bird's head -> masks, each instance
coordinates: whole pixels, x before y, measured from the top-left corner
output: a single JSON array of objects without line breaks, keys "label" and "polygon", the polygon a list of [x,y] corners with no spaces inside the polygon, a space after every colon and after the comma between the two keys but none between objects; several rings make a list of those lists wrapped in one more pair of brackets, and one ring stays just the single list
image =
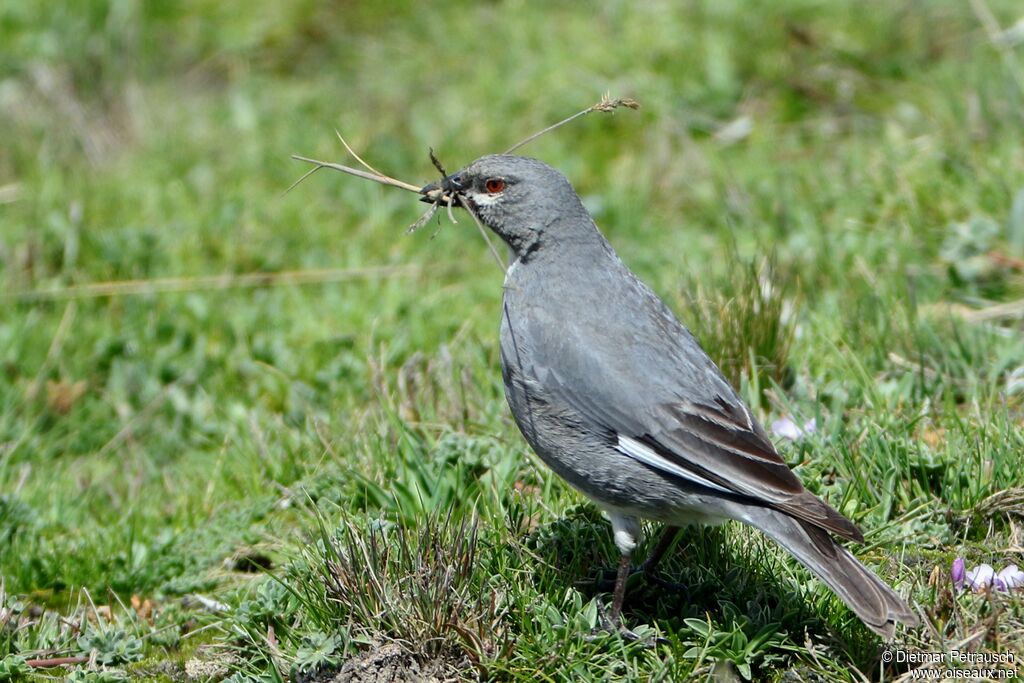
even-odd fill
[{"label": "bird's head", "polygon": [[489,155],[478,159],[464,168],[422,188],[424,202],[450,201],[473,212],[481,222],[497,234],[519,255],[549,240],[573,236],[566,233],[593,229],[591,221],[573,188],[563,174],[550,166],[535,159],[510,155]]}]

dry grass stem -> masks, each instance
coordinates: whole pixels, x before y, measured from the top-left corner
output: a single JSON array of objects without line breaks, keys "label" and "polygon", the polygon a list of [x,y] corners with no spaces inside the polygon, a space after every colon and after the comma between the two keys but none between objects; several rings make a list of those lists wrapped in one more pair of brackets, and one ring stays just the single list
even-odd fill
[{"label": "dry grass stem", "polygon": [[386,175],[370,165],[355,152],[343,137],[339,131],[335,129],[336,135],[349,154],[354,158],[365,168],[372,173],[383,177],[387,177]]},{"label": "dry grass stem", "polygon": [[432,147],[431,146],[428,150],[429,157],[432,163],[436,170],[441,174],[442,178],[447,177],[448,174],[445,168],[438,159]]},{"label": "dry grass stem", "polygon": [[985,322],[1024,317],[1024,298],[1019,300],[1011,301],[993,305],[986,308],[964,312],[963,317],[971,322]]},{"label": "dry grass stem", "polygon": [[50,369],[60,356],[65,342],[70,331],[77,312],[77,306],[73,300],[68,302],[50,344],[46,357],[28,388],[25,394],[31,398],[37,396],[46,376]]},{"label": "dry grass stem", "polygon": [[447,211],[449,219],[453,224],[457,224],[457,221],[454,216],[452,208],[454,203],[448,200],[447,205]]},{"label": "dry grass stem", "polygon": [[362,278],[385,277],[403,277],[415,275],[422,269],[418,266],[401,265],[397,266],[373,266],[358,268],[330,269],[314,269],[290,271],[226,274],[181,278],[161,278],[144,280],[105,281],[57,288],[25,291],[0,294],[0,300],[32,301],[62,300],[205,290],[217,290],[285,285],[296,285],[335,282]]},{"label": "dry grass stem", "polygon": [[576,119],[595,111],[609,113],[620,107],[625,107],[636,110],[640,107],[638,101],[628,98],[611,98],[607,92],[599,102],[525,138],[508,149],[504,153],[509,154],[542,136]]},{"label": "dry grass stem", "polygon": [[303,181],[308,176],[322,168],[328,168],[376,182],[404,189],[419,194],[421,187],[392,178],[382,174],[364,171],[339,164],[317,160],[293,154],[291,158],[315,165],[315,167],[290,186],[286,193]]},{"label": "dry grass stem", "polygon": [[416,221],[407,228],[406,234],[410,234],[416,231],[422,227],[434,216],[440,205],[440,200],[435,200],[425,213]]},{"label": "dry grass stem", "polygon": [[496,262],[503,272],[506,272],[506,266],[500,255],[490,238],[486,229],[474,211],[467,206],[466,208],[467,212],[471,217],[478,228]]},{"label": "dry grass stem", "polygon": [[321,165],[317,165],[312,168],[301,176],[288,187],[281,195],[283,197],[290,193],[294,188],[300,184],[310,176],[325,167]]}]

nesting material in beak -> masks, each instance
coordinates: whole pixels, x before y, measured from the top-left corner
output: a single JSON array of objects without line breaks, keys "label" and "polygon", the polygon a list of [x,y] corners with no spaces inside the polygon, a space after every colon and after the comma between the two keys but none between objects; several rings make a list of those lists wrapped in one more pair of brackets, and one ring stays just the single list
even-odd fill
[{"label": "nesting material in beak", "polygon": [[432,204],[439,201],[443,201],[444,191],[440,181],[435,181],[421,188],[419,192],[422,196],[419,201]]},{"label": "nesting material in beak", "polygon": [[429,184],[420,189],[420,194],[423,195],[419,200],[427,203],[435,203],[439,202],[443,205],[454,206],[461,206],[458,195],[463,188],[458,174],[444,176],[440,181],[436,181]]}]

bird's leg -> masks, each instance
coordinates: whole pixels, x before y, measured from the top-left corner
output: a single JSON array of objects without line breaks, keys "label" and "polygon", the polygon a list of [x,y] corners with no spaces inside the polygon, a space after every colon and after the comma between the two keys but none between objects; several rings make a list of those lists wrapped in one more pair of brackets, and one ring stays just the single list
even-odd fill
[{"label": "bird's leg", "polygon": [[621,623],[620,616],[625,594],[626,583],[631,571],[631,553],[623,553],[620,559],[613,596],[611,615],[611,622],[618,627]]},{"label": "bird's leg", "polygon": [[622,620],[621,615],[627,580],[632,573],[631,564],[631,552],[626,552],[621,555],[613,596],[611,612],[610,616],[606,614],[602,605],[598,601],[598,611],[601,625],[588,639],[598,638],[597,630],[602,630],[612,633],[616,633],[622,638],[627,641],[639,643],[646,648],[651,648],[661,644],[669,644],[666,639],[652,635],[642,636],[625,626]]},{"label": "bird's leg", "polygon": [[675,540],[681,528],[668,525],[663,530],[661,536],[648,557],[641,566],[645,574],[653,574],[662,559]]},{"label": "bird's leg", "polygon": [[615,581],[610,619],[600,607],[602,627],[610,631],[629,631],[622,626],[621,617],[621,612],[625,594],[626,584],[631,572],[631,558],[641,532],[640,522],[635,518],[620,514],[609,512],[609,517],[612,525],[614,542],[620,553],[620,559]]},{"label": "bird's leg", "polygon": [[663,530],[658,541],[648,557],[640,567],[646,581],[666,591],[689,593],[686,585],[661,579],[654,573],[666,553],[672,546],[681,530],[680,527],[668,525]]},{"label": "bird's leg", "polygon": [[[620,515],[610,514],[614,535],[615,545],[621,551],[614,589],[610,616],[606,614],[600,601],[597,602],[601,630],[616,633],[625,640],[642,643],[647,648],[666,641],[657,637],[643,637],[625,626],[621,617],[627,582],[632,573],[631,560],[641,529],[637,519]],[[591,637],[597,637],[596,633]]]},{"label": "bird's leg", "polygon": [[623,552],[620,558],[614,589],[610,616],[608,615],[600,601],[598,603],[600,626],[595,631],[601,630],[619,634],[629,641],[638,640],[638,636],[624,625],[621,618],[621,614],[627,581],[631,573],[631,552]]}]

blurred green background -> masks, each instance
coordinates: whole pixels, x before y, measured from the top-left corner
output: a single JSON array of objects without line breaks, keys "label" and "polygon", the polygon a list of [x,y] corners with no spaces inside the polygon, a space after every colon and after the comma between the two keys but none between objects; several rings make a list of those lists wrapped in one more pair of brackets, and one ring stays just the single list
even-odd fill
[{"label": "blurred green background", "polygon": [[[493,530],[506,513],[512,484],[540,487],[544,523],[581,502],[531,460],[503,406],[496,343],[501,276],[471,223],[439,221],[408,237],[403,231],[424,209],[410,194],[325,170],[283,195],[307,167],[288,158],[295,153],[352,165],[335,136],[335,128],[374,166],[413,184],[434,180],[428,146],[452,171],[597,101],[603,93],[640,100],[641,110],[589,115],[523,149],[564,171],[626,262],[673,305],[767,420],[784,413],[818,417],[819,433],[787,456],[813,488],[879,536],[875,549],[893,556],[911,533],[936,554],[901,564],[920,592],[932,566],[969,546],[1009,549],[1014,507],[979,508],[993,493],[1022,486],[1024,356],[1018,300],[1024,295],[1024,26],[1017,1],[604,2],[289,2],[90,0],[78,2],[0,1],[0,571],[7,594],[68,613],[81,606],[81,587],[103,603],[151,596],[163,606],[196,591],[214,592],[235,608],[241,557],[258,556],[279,567],[313,525],[303,505],[329,500],[331,525],[341,513],[421,523],[416,511],[494,497]],[[76,647],[60,630],[0,641],[0,654]],[[864,644],[836,649],[834,674],[873,661]],[[285,272],[254,287],[211,285],[206,276]],[[514,677],[544,669],[539,645],[504,671]],[[92,283],[138,280],[129,294],[95,295]],[[297,625],[281,657],[293,658],[305,631]],[[678,675],[700,665],[681,656],[664,670]],[[393,509],[397,489],[408,493],[412,508]],[[167,624],[193,618],[166,607]],[[804,641],[790,624],[796,661]]]}]

